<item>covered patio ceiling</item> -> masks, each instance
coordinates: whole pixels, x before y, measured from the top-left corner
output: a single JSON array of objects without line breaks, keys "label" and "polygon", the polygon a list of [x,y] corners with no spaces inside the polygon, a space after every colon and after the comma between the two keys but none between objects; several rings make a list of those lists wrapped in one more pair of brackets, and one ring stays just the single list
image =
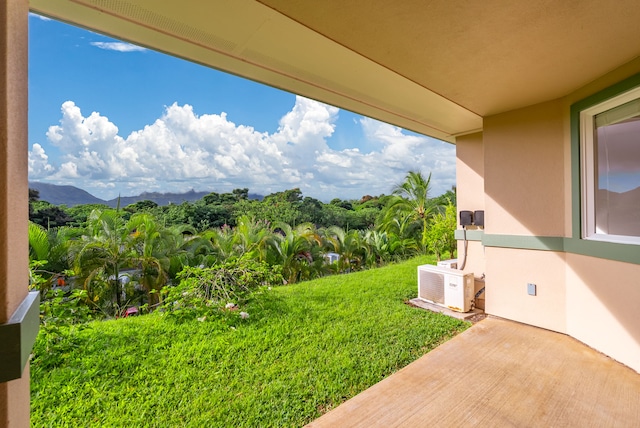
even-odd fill
[{"label": "covered patio ceiling", "polygon": [[325,0],[321,1],[283,0],[193,0],[171,1],[145,0],[30,0],[30,7],[35,12],[150,48],[299,94],[453,143],[456,136],[482,130],[482,117],[561,97],[639,56],[640,44],[628,42],[640,39],[640,9],[636,0],[526,1],[488,0],[484,1],[414,0],[395,2],[376,0]]}]

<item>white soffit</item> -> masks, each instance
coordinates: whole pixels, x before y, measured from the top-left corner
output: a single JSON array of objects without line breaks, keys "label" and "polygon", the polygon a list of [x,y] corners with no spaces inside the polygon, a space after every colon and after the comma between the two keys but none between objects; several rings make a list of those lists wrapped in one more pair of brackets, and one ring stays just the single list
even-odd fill
[{"label": "white soffit", "polygon": [[447,141],[454,142],[456,135],[479,131],[482,127],[482,117],[466,109],[286,17],[270,8],[251,0],[171,1],[143,0],[30,0],[30,6],[32,11],[134,43],[302,95]]}]

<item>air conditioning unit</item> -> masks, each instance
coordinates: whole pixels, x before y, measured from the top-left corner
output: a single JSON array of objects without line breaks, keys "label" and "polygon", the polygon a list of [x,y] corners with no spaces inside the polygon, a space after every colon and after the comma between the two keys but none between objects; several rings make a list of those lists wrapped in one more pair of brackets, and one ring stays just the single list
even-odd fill
[{"label": "air conditioning unit", "polygon": [[457,269],[457,259],[451,259],[447,260],[438,261],[436,266],[443,267],[444,267],[452,269]]},{"label": "air conditioning unit", "polygon": [[418,298],[459,312],[467,312],[471,309],[474,296],[474,277],[473,273],[464,273],[460,270],[431,265],[422,265],[418,267]]}]

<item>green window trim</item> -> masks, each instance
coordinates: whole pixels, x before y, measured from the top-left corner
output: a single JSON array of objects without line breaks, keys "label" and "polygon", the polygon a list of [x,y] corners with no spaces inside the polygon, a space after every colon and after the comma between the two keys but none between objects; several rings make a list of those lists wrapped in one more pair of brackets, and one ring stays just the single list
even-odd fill
[{"label": "green window trim", "polygon": [[28,361],[39,330],[40,314],[40,299],[38,291],[28,292],[27,296],[19,306],[11,317],[8,322],[0,325],[0,342],[2,345],[0,348],[0,382],[5,382],[20,378]]},{"label": "green window trim", "polygon": [[[584,110],[597,105],[617,96],[621,95],[635,88],[640,87],[640,73],[639,73],[573,104],[570,109],[571,153],[572,205],[572,238],[583,242],[588,246],[586,247],[578,243],[574,243],[569,247],[581,249],[579,254],[583,254],[584,248],[589,248],[593,243],[594,253],[595,257],[600,257],[599,255],[601,246],[594,241],[586,240],[582,239],[582,187],[581,164],[580,141],[580,113]],[[621,245],[628,250],[630,246],[629,244],[612,244],[615,245]],[[637,245],[635,251],[640,251]]]},{"label": "green window trim", "polygon": [[[513,235],[488,234],[481,230],[467,231],[467,240],[479,242],[486,247],[545,251],[564,252],[635,264],[640,264],[640,249],[638,245],[632,244],[622,244],[599,241],[591,241],[565,237],[543,236]],[[463,230],[457,229],[455,233],[456,240],[464,240]]]}]

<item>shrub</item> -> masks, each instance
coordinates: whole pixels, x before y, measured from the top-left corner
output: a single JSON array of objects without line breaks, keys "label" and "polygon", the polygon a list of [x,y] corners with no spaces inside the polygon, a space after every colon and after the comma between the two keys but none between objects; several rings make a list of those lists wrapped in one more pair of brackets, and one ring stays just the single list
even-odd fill
[{"label": "shrub", "polygon": [[62,289],[49,290],[40,305],[40,314],[41,326],[33,350],[33,357],[32,364],[33,370],[46,370],[56,367],[61,364],[77,344],[77,338],[75,332],[87,328],[87,323],[92,317],[91,311],[84,303],[87,297],[86,290],[74,290],[67,296]]},{"label": "shrub", "polygon": [[92,319],[92,314],[90,308],[83,303],[88,299],[86,290],[73,290],[68,296],[62,289],[56,289],[47,291],[46,298],[41,302],[40,309],[41,326],[46,329],[51,326],[71,325],[84,323]]},{"label": "shrub", "polygon": [[432,219],[428,230],[426,236],[428,246],[432,248],[439,262],[443,254],[448,251],[451,257],[454,257],[454,253],[456,248],[457,242],[455,238],[455,230],[457,226],[456,207],[450,202],[445,208],[445,212],[436,214]]},{"label": "shrub", "polygon": [[270,266],[263,262],[251,260],[238,259],[225,261],[212,267],[185,267],[178,275],[179,285],[162,289],[165,296],[163,308],[172,316],[182,319],[204,318],[208,315],[220,314],[225,310],[236,309],[249,298],[251,294],[263,287],[283,284],[283,279],[280,266]]}]

